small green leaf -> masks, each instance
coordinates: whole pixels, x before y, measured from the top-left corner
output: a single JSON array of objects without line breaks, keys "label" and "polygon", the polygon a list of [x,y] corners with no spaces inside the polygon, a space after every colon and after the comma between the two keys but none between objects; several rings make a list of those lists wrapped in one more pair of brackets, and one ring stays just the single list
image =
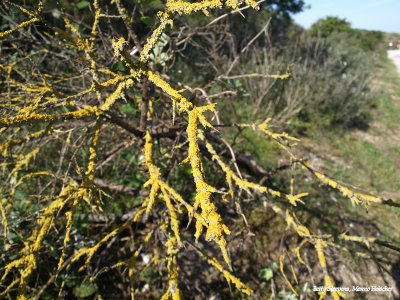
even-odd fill
[{"label": "small green leaf", "polygon": [[0,27],[0,30],[3,31],[4,31],[9,28],[9,24],[8,23],[4,23],[6,24],[2,24]]},{"label": "small green leaf", "polygon": [[82,9],[90,6],[90,2],[88,1],[82,0],[84,1],[80,1],[77,5],[78,9]]},{"label": "small green leaf", "polygon": [[112,70],[120,72],[125,72],[126,68],[124,64],[125,63],[119,62],[117,63],[112,65]]},{"label": "small green leaf", "polygon": [[160,0],[152,0],[149,4],[147,8],[150,9],[163,9],[164,7],[164,5],[162,1]]},{"label": "small green leaf", "polygon": [[269,281],[273,276],[273,270],[270,268],[262,268],[260,272],[259,277],[265,281]]},{"label": "small green leaf", "polygon": [[169,41],[169,39],[168,35],[167,35],[164,33],[162,33],[159,39],[159,42],[158,43],[163,47],[167,45]]},{"label": "small green leaf", "polygon": [[80,286],[76,287],[75,287],[73,291],[75,296],[81,298],[87,297],[93,294],[97,291],[97,286],[89,282],[83,282]]},{"label": "small green leaf", "polygon": [[121,112],[128,114],[133,114],[137,112],[137,109],[130,104],[128,102],[127,104],[120,106],[119,109]]},{"label": "small green leaf", "polygon": [[154,26],[156,22],[155,18],[147,16],[144,16],[140,18],[141,21],[149,27],[153,27]]},{"label": "small green leaf", "polygon": [[138,4],[141,8],[147,10],[158,9],[162,9],[164,6],[163,2],[160,0],[134,0],[134,2]]}]

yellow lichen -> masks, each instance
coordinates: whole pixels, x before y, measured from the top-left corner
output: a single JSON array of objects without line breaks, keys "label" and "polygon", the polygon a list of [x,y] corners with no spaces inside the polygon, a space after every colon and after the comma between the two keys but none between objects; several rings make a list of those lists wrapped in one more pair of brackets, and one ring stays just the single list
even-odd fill
[{"label": "yellow lichen", "polygon": [[147,40],[140,54],[140,61],[145,62],[149,59],[149,54],[150,52],[153,48],[159,38],[164,31],[167,26],[168,25],[173,26],[173,22],[168,12],[159,12],[158,15],[159,21],[160,23],[157,28],[153,31],[151,35]]},{"label": "yellow lichen", "polygon": [[324,287],[323,291],[319,293],[320,295],[320,299],[323,299],[325,296],[328,289],[331,290],[331,294],[334,300],[339,300],[342,298],[346,298],[345,295],[342,291],[337,291],[336,289],[332,289],[336,286],[335,285],[332,279],[329,275],[325,275],[324,278]]},{"label": "yellow lichen", "polygon": [[326,246],[326,244],[323,240],[319,239],[317,239],[315,244],[315,248],[317,252],[319,262],[322,268],[326,268],[326,259],[323,251]]},{"label": "yellow lichen", "polygon": [[288,279],[284,271],[284,256],[281,255],[279,261],[280,268],[279,266],[279,268],[281,273],[284,278],[285,281],[287,285],[292,291],[295,295],[298,295],[297,291],[294,288]]},{"label": "yellow lichen", "polygon": [[36,148],[27,154],[23,155],[21,155],[15,166],[10,173],[12,175],[17,175],[17,174],[23,167],[28,165],[31,160],[32,159],[36,156],[40,149],[39,147],[37,148]]},{"label": "yellow lichen", "polygon": [[173,299],[171,300],[181,300],[180,294],[180,290],[178,286],[178,279],[179,269],[177,263],[178,243],[175,237],[171,237],[166,243],[167,253],[167,258],[168,280],[168,288],[164,295],[160,298],[163,300]]},{"label": "yellow lichen", "polygon": [[38,224],[32,234],[25,243],[25,247],[20,252],[20,258],[14,260],[4,267],[4,273],[1,280],[4,280],[13,269],[18,269],[20,273],[19,284],[19,297],[25,297],[25,288],[29,277],[36,268],[37,254],[41,247],[45,236],[53,222],[54,216],[59,210],[63,208],[70,199],[74,192],[74,186],[70,185],[63,189],[57,198],[48,205],[38,219]]},{"label": "yellow lichen", "polygon": [[347,233],[343,233],[338,237],[340,238],[349,241],[353,241],[361,243],[364,243],[369,249],[372,242],[373,244],[376,240],[376,238],[372,237],[366,237],[352,236],[345,234]]},{"label": "yellow lichen", "polygon": [[[230,265],[230,259],[226,247],[226,241],[224,236],[230,234],[230,231],[227,226],[222,223],[222,218],[218,213],[215,205],[211,199],[211,194],[217,192],[215,188],[208,184],[205,181],[202,169],[201,157],[198,143],[198,127],[199,123],[206,127],[210,126],[204,116],[204,111],[213,111],[215,105],[206,105],[208,106],[195,107],[187,113],[189,118],[186,131],[188,136],[188,140],[189,144],[188,149],[188,156],[187,160],[191,165],[193,177],[196,188],[196,193],[194,205],[194,211],[196,211],[199,206],[201,210],[201,216],[207,221],[208,225],[205,236],[206,240],[214,240],[219,246],[225,261]],[[196,220],[196,230],[195,235],[196,239],[200,238],[204,225]]]},{"label": "yellow lichen", "polygon": [[148,71],[147,74],[149,80],[166,93],[173,99],[178,102],[177,103],[178,107],[181,111],[189,111],[193,106],[193,104],[179,93],[179,92],[172,88],[169,83],[165,81],[158,75],[151,71]]},{"label": "yellow lichen", "polygon": [[240,280],[240,279],[233,275],[227,270],[223,267],[221,263],[218,262],[215,258],[211,258],[202,253],[201,253],[207,260],[209,264],[213,266],[221,272],[224,276],[227,282],[230,283],[234,284],[237,289],[244,293],[250,296],[253,292],[254,291]]},{"label": "yellow lichen", "polygon": [[1,197],[2,190],[0,186],[0,210],[1,222],[3,227],[3,231],[4,237],[6,237],[9,229],[8,228],[8,223],[5,209],[3,205],[3,200],[7,200],[6,199]]},{"label": "yellow lichen", "polygon": [[322,183],[340,191],[342,195],[350,199],[353,205],[358,205],[363,204],[367,205],[373,203],[382,203],[382,199],[379,198],[374,196],[361,193],[354,192],[348,188],[329,178],[323,174],[319,172],[315,171],[307,164],[305,164],[306,168],[310,170]]},{"label": "yellow lichen", "polygon": [[2,39],[11,34],[19,29],[26,27],[31,24],[36,22],[41,21],[36,17],[35,17],[31,19],[23,22],[18,25],[14,28],[3,32],[0,32],[0,39]]}]

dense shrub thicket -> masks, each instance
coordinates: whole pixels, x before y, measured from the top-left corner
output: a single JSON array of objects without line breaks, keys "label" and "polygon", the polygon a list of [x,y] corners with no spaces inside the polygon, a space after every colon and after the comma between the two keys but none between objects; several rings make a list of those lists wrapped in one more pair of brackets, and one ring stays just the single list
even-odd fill
[{"label": "dense shrub thicket", "polygon": [[[369,112],[373,105],[370,84],[374,75],[371,71],[385,52],[384,34],[380,32],[372,32],[353,29],[347,21],[332,17],[316,22],[310,30],[306,31],[294,24],[289,19],[277,16],[269,11],[263,11],[261,17],[253,12],[247,16],[257,21],[242,25],[242,16],[232,16],[221,24],[202,27],[202,31],[194,28],[190,38],[185,41],[185,48],[179,51],[174,66],[171,71],[177,78],[191,82],[195,85],[207,85],[210,81],[214,83],[215,93],[227,88],[238,92],[238,102],[246,102],[246,107],[251,107],[250,119],[265,114],[273,116],[276,123],[286,126],[291,122],[302,129],[312,126],[320,126],[330,128],[364,128],[368,126]],[[291,80],[281,80],[266,75],[277,73],[290,73]],[[190,73],[196,71],[199,76],[195,77],[186,75],[187,68]]]}]

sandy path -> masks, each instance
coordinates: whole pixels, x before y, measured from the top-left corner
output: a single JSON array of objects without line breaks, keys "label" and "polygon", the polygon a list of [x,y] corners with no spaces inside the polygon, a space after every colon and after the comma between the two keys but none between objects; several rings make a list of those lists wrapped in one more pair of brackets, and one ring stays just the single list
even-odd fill
[{"label": "sandy path", "polygon": [[387,51],[388,55],[389,58],[393,61],[397,68],[397,70],[400,74],[400,49],[396,50],[391,50]]}]

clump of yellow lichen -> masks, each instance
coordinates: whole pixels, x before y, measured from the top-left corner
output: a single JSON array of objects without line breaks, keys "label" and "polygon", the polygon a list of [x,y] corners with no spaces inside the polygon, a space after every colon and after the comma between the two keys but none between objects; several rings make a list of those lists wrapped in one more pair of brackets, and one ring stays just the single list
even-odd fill
[{"label": "clump of yellow lichen", "polygon": [[179,269],[177,263],[177,256],[179,247],[178,242],[175,237],[171,237],[167,242],[165,246],[166,246],[167,250],[167,259],[168,279],[169,283],[168,284],[168,288],[166,292],[161,299],[164,300],[172,299],[173,300],[181,300],[180,294],[180,290],[178,286],[178,279]]},{"label": "clump of yellow lichen", "polygon": [[[187,113],[189,118],[187,129],[188,140],[189,144],[188,149],[188,155],[187,160],[190,164],[192,169],[193,178],[196,188],[196,193],[194,205],[195,212],[199,206],[201,210],[201,215],[207,222],[209,226],[206,231],[206,240],[215,240],[222,252],[225,261],[230,265],[230,260],[227,252],[226,245],[225,235],[230,233],[228,227],[222,223],[222,219],[217,210],[215,205],[212,201],[211,197],[217,190],[206,182],[204,178],[203,169],[201,161],[201,157],[198,143],[199,123],[206,127],[210,127],[211,126],[206,120],[203,112],[215,110],[213,105],[209,105],[207,106],[195,107]],[[200,236],[204,227],[202,223],[197,221],[196,224],[196,231],[195,236],[197,240]]]}]

